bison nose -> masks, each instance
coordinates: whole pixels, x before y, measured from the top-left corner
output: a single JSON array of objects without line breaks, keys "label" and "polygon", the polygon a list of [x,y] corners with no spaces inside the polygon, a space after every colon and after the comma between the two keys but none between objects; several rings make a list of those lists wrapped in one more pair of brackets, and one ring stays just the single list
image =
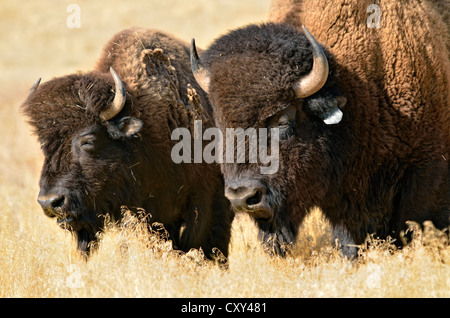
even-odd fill
[{"label": "bison nose", "polygon": [[240,186],[238,187],[227,187],[225,191],[225,195],[231,203],[233,208],[238,211],[246,211],[251,210],[257,208],[260,204],[265,193],[265,188],[261,187],[252,187]]},{"label": "bison nose", "polygon": [[60,214],[65,202],[65,198],[63,195],[55,194],[49,193],[51,194],[42,194],[40,193],[38,197],[38,202],[41,206],[46,214],[50,217],[54,217],[59,215]]}]

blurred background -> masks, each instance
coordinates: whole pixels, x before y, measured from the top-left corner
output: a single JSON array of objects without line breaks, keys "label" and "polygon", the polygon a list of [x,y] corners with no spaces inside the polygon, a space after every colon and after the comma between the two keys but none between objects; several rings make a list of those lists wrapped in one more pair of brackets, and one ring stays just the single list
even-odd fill
[{"label": "blurred background", "polygon": [[[1,0],[0,5],[0,70],[3,79],[8,78],[9,82],[42,76],[44,80],[51,76],[60,75],[79,70],[87,70],[92,67],[103,46],[114,34],[127,27],[137,26],[160,29],[188,42],[194,36],[199,47],[205,48],[215,38],[229,30],[253,22],[262,22],[268,15],[269,0],[143,0],[123,1],[119,0],[105,1],[70,0],[23,0],[19,1],[9,0]],[[79,12],[79,24],[73,17]]]}]

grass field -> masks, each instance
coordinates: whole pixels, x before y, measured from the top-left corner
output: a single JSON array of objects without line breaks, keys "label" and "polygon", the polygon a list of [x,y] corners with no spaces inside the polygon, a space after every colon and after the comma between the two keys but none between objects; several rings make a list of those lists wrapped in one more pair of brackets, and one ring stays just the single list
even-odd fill
[{"label": "grass field", "polygon": [[[45,80],[80,70],[89,70],[94,64],[104,43],[114,34],[124,28],[135,25],[161,29],[187,41],[194,35],[200,47],[206,47],[214,38],[230,29],[251,22],[260,22],[266,18],[269,4],[267,0],[219,0],[109,1],[1,0],[0,7],[0,112],[2,118],[0,145],[0,297],[287,297],[450,297],[450,246],[445,236],[428,225],[408,247],[397,251],[387,242],[374,240],[358,259],[351,261],[341,257],[331,244],[330,227],[319,211],[312,211],[302,228],[293,256],[283,259],[266,255],[256,238],[256,227],[245,215],[238,215],[233,224],[228,270],[224,271],[214,264],[204,261],[200,251],[192,251],[183,255],[172,251],[170,244],[143,230],[143,225],[130,216],[125,219],[126,228],[110,225],[102,236],[98,251],[87,261],[78,255],[71,235],[59,228],[54,220],[45,217],[36,201],[40,170],[43,159],[39,146],[19,111],[19,107],[32,83],[40,76]],[[65,11],[70,3],[77,3],[81,11],[80,28],[69,28],[66,23],[70,13]]]}]

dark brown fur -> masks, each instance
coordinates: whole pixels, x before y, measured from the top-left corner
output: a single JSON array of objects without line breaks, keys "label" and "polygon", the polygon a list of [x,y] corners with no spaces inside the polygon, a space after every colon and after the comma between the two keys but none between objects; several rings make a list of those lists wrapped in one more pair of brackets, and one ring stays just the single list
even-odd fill
[{"label": "dark brown fur", "polygon": [[[227,127],[265,127],[290,105],[297,109],[296,118],[290,124],[290,131],[280,142],[280,170],[274,175],[261,176],[256,166],[248,164],[224,164],[222,168],[226,184],[240,185],[257,181],[264,188],[262,202],[273,209],[273,218],[257,220],[263,240],[270,243],[277,252],[282,253],[281,245],[292,243],[297,235],[298,227],[308,210],[314,206],[320,207],[334,226],[348,233],[352,241],[360,245],[370,232],[382,237],[389,235],[398,237],[408,219],[420,222],[431,219],[438,228],[448,227],[450,214],[449,67],[445,43],[441,43],[435,56],[429,56],[430,47],[410,46],[407,41],[424,40],[436,43],[439,39],[423,39],[424,35],[417,34],[393,13],[382,21],[387,24],[384,37],[371,38],[375,31],[365,29],[368,14],[359,10],[363,6],[355,4],[356,15],[350,15],[352,7],[348,3],[335,12],[336,7],[324,5],[329,1],[319,1],[310,17],[305,5],[298,13],[282,6],[287,23],[300,14],[311,33],[331,46],[331,52],[341,49],[336,56],[326,53],[330,63],[330,73],[326,84],[319,92],[302,100],[294,95],[292,84],[308,72],[312,63],[310,46],[302,33],[287,25],[269,24],[248,26],[231,32],[215,41],[201,58],[212,76],[209,92],[216,124],[223,129]],[[325,125],[316,110],[333,102],[341,95],[347,98],[342,122],[336,125]],[[385,46],[382,57],[379,48],[380,42]],[[434,37],[433,29],[427,37]]]},{"label": "dark brown fur", "polygon": [[[205,93],[198,87],[191,73],[189,63],[189,53],[187,45],[161,32],[138,28],[132,28],[119,33],[107,43],[95,69],[91,72],[74,74],[53,79],[40,85],[36,92],[32,93],[22,106],[41,143],[45,158],[40,183],[42,196],[55,192],[64,197],[62,211],[75,219],[65,226],[77,234],[80,250],[89,251],[89,243],[96,240],[96,234],[102,227],[104,220],[101,216],[110,215],[114,221],[121,218],[121,205],[132,209],[141,208],[151,215],[150,222],[162,222],[169,232],[176,248],[187,251],[191,248],[202,248],[209,258],[217,247],[226,257],[230,235],[230,229],[233,215],[223,194],[223,179],[217,166],[203,164],[175,164],[171,159],[171,149],[174,143],[170,138],[172,129],[179,127],[192,127],[193,119],[204,119],[204,128],[208,127],[200,106],[209,107]],[[114,99],[114,84],[108,69],[112,66],[126,85],[127,95],[126,103],[120,114],[103,123],[99,115]]]}]

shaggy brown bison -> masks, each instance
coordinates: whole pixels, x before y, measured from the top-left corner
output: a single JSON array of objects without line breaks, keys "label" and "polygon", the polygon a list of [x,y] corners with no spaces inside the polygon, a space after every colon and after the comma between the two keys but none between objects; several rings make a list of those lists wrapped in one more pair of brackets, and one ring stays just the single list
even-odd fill
[{"label": "shaggy brown bison", "polygon": [[171,131],[177,127],[192,127],[194,119],[203,119],[206,127],[208,122],[202,115],[200,103],[208,109],[208,100],[196,83],[190,69],[189,46],[161,32],[144,29],[134,28],[118,33],[104,47],[102,55],[93,71],[60,77],[33,87],[23,106],[23,110],[40,141],[45,160],[42,170],[38,200],[46,215],[56,218],[60,225],[76,233],[79,250],[87,252],[105,221],[101,216],[109,215],[114,220],[121,219],[121,205],[133,209],[143,209],[151,216],[150,221],[163,223],[174,243],[174,247],[186,251],[192,248],[202,248],[208,258],[218,249],[227,256],[233,214],[224,195],[223,179],[218,166],[203,164],[174,164],[171,159]]},{"label": "shaggy brown bison", "polygon": [[[259,25],[250,25],[233,31],[217,39],[199,58],[195,51],[195,43],[191,48],[191,62],[194,75],[205,91],[209,93],[216,125],[223,130],[229,127],[279,128],[279,171],[266,176],[259,173],[258,165],[253,163],[225,163],[221,165],[225,179],[226,195],[235,210],[246,212],[254,217],[260,229],[260,237],[278,254],[285,255],[284,247],[295,240],[299,226],[307,212],[314,206],[319,206],[335,228],[335,233],[343,244],[361,244],[369,232],[383,238],[389,235],[396,237],[405,229],[405,220],[421,222],[431,219],[438,228],[449,226],[450,207],[449,132],[450,122],[448,96],[448,61],[445,54],[437,54],[443,61],[428,60],[423,51],[433,52],[431,47],[408,48],[409,54],[404,54],[401,37],[384,44],[399,48],[397,59],[385,66],[376,51],[367,56],[362,54],[339,60],[317,42],[307,30],[302,31],[286,24],[267,23]],[[322,6],[316,6],[314,19],[333,25],[347,27],[338,16],[328,20]],[[373,73],[384,73],[387,80],[385,88],[373,89],[382,83],[373,80]],[[338,32],[328,36],[338,42],[344,40],[345,36]],[[342,250],[347,255],[353,255],[357,250],[351,247]],[[370,68],[375,62],[386,67],[382,70]],[[369,44],[355,43],[354,52]],[[365,69],[354,67],[349,63],[365,65]],[[348,7],[342,5],[341,12],[347,12]],[[344,54],[351,54],[352,49],[348,47]],[[349,34],[358,40],[358,34]],[[431,64],[420,65],[421,60]],[[445,69],[435,69],[439,64]],[[414,65],[411,70],[406,62]],[[396,70],[385,74],[392,67]],[[446,49],[444,43],[438,49]],[[434,36],[432,31],[426,37]]]}]

